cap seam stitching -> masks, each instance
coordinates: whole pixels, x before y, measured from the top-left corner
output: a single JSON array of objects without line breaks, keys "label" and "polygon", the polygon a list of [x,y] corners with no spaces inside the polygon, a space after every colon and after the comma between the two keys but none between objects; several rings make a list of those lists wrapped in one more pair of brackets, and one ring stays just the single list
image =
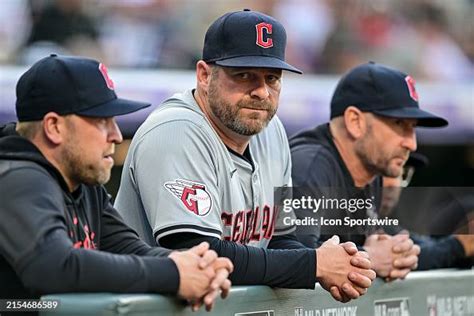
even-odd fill
[{"label": "cap seam stitching", "polygon": [[[377,97],[377,99],[381,99],[380,93],[378,92],[380,92],[376,83],[374,76],[373,70],[369,66],[368,70],[371,81],[371,85],[372,85],[376,93]],[[382,101],[382,106],[386,107],[385,106],[385,100],[386,99],[378,100],[378,101]],[[375,109],[370,109],[373,110]]]},{"label": "cap seam stitching", "polygon": [[[82,100],[78,100],[79,95],[78,92],[76,85],[76,83],[73,79],[72,73],[71,73],[69,69],[62,60],[58,58],[57,60],[58,62],[65,72],[66,75],[72,84],[73,88],[74,91],[76,96],[75,101],[79,101],[79,105],[82,106],[83,104]],[[78,111],[74,109],[72,109],[71,108],[64,113],[66,114],[70,114],[75,113]]]}]

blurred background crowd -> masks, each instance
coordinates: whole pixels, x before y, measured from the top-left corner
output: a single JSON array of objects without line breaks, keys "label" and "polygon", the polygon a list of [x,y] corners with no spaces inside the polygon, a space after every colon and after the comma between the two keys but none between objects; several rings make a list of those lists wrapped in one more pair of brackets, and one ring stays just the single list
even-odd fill
[{"label": "blurred background crowd", "polygon": [[246,7],[273,15],[285,25],[288,35],[287,60],[307,73],[322,74],[340,74],[355,65],[365,61],[383,59],[385,63],[401,69],[408,69],[417,79],[438,80],[473,80],[474,44],[474,0],[468,0],[306,0],[69,0],[2,0],[0,7],[0,64],[30,64],[52,51],[65,54],[91,56],[104,61],[110,66],[118,67],[178,69],[192,69],[200,56],[205,30],[216,17],[229,10],[239,10]]},{"label": "blurred background crowd", "polygon": [[[28,66],[51,53],[88,56],[103,61],[111,70],[121,96],[133,99],[146,100],[154,103],[150,111],[175,92],[191,87],[194,83],[194,65],[200,57],[206,29],[219,16],[226,12],[248,8],[272,15],[283,23],[288,33],[287,61],[304,71],[305,75],[286,78],[278,113],[289,135],[297,131],[326,121],[329,114],[328,104],[335,85],[341,74],[356,65],[371,60],[398,68],[411,75],[417,80],[422,107],[449,119],[450,127],[440,130],[421,130],[417,132],[420,145],[418,151],[429,157],[430,167],[420,171],[414,181],[414,185],[473,186],[474,180],[474,22],[474,0],[0,0],[0,122],[14,121],[15,85],[19,74]],[[149,112],[143,111],[118,121],[125,136],[130,138]],[[121,171],[117,167],[115,176],[108,186],[117,186]],[[124,156],[128,148],[126,141],[119,151]]]}]

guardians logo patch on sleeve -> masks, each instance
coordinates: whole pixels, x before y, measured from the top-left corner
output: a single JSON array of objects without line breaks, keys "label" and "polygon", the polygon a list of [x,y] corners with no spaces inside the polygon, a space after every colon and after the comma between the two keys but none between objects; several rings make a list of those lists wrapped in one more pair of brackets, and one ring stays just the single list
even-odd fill
[{"label": "guardians logo patch on sleeve", "polygon": [[210,194],[206,191],[206,187],[204,184],[193,181],[186,180],[182,179],[177,179],[173,181],[169,181],[164,184],[164,187],[177,198],[181,201],[187,210],[199,216],[206,216],[210,212],[212,204],[212,200]]}]

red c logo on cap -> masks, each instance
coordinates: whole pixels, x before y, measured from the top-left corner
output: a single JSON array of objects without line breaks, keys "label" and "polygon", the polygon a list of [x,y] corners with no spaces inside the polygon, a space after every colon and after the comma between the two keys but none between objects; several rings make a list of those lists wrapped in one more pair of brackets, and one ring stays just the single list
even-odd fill
[{"label": "red c logo on cap", "polygon": [[103,76],[107,86],[109,89],[114,90],[114,83],[110,77],[109,77],[107,69],[105,65],[101,63],[99,65],[99,70]]},{"label": "red c logo on cap", "polygon": [[409,90],[410,97],[414,100],[418,102],[418,95],[415,86],[415,80],[410,76],[406,76],[405,79],[406,82]]},{"label": "red c logo on cap", "polygon": [[[269,37],[270,34],[272,34],[272,24],[262,22],[258,24],[257,23],[256,28],[257,35],[256,44],[259,46],[263,48],[269,48],[273,46],[273,42],[272,38]],[[266,34],[266,40],[264,40],[264,30]]]}]

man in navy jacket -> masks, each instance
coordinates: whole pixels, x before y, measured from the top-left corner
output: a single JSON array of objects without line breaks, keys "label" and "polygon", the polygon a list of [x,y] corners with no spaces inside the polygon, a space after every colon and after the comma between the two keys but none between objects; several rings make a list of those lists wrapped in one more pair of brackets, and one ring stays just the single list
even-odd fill
[{"label": "man in navy jacket", "polygon": [[[410,153],[417,149],[415,126],[438,127],[448,125],[446,120],[420,109],[414,80],[411,76],[391,68],[371,62],[354,67],[339,81],[331,101],[331,118],[330,122],[302,132],[292,137],[290,143],[293,164],[292,173],[294,185],[320,198],[329,197],[360,200],[369,203],[356,210],[348,211],[343,208],[328,210],[325,215],[340,219],[347,218],[364,224],[350,228],[313,226],[297,228],[298,239],[308,246],[316,247],[327,238],[326,234],[338,233],[343,241],[354,241],[359,248],[368,251],[374,269],[378,276],[390,279],[403,278],[413,269],[417,267],[420,249],[407,234],[399,234],[392,236],[385,234],[374,234],[376,227],[371,224],[376,219],[382,192],[382,176],[395,177],[399,176]],[[298,217],[306,217],[308,210],[296,212]]]},{"label": "man in navy jacket", "polygon": [[229,259],[219,258],[206,242],[185,252],[172,252],[164,248],[152,247],[141,241],[135,231],[126,225],[111,204],[109,195],[103,186],[110,178],[115,145],[123,139],[114,117],[139,110],[150,104],[116,98],[113,81],[108,77],[106,66],[94,60],[52,55],[37,62],[18,80],[16,110],[19,122],[0,128],[0,191],[3,199],[0,205],[0,298],[36,298],[44,294],[68,292],[152,292],[177,295],[193,302],[196,309],[203,301],[209,309],[221,288],[226,296],[231,285],[227,275],[233,270]]}]

